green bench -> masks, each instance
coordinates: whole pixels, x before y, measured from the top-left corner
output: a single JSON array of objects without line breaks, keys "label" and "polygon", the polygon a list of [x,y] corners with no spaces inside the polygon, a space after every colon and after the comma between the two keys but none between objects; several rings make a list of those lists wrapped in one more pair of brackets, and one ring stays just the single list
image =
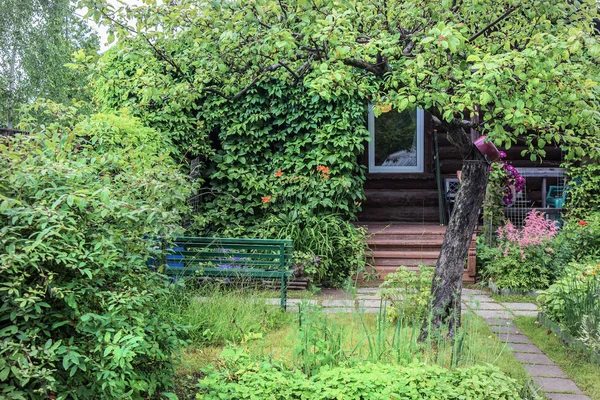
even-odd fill
[{"label": "green bench", "polygon": [[291,240],[249,239],[214,238],[196,237],[178,237],[174,242],[171,248],[167,249],[164,274],[171,276],[187,276],[191,275],[224,278],[238,278],[242,277],[278,280],[281,285],[281,308],[286,309],[286,303],[288,280],[292,275],[292,261],[293,249]]}]

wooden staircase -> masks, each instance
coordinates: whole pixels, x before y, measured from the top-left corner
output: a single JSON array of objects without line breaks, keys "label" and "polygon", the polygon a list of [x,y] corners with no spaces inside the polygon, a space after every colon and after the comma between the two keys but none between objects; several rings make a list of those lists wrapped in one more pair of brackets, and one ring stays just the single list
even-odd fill
[{"label": "wooden staircase", "polygon": [[[402,264],[412,270],[417,270],[419,265],[426,265],[435,266],[441,249],[446,227],[435,224],[411,224],[395,222],[360,222],[356,225],[365,227],[369,235],[368,243],[370,250],[368,260],[375,269],[378,276],[377,284],[381,283],[387,274],[394,272]],[[463,276],[463,283],[472,283],[475,279],[475,237],[475,233],[471,242]],[[365,285],[372,285],[374,282],[366,282]]]}]

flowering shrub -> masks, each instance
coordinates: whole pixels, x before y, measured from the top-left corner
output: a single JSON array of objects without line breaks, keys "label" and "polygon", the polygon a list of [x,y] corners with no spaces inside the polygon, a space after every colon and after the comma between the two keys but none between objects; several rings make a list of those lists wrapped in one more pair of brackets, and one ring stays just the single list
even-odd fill
[{"label": "flowering shrub", "polygon": [[532,210],[526,218],[524,227],[520,229],[515,228],[510,222],[497,230],[498,250],[494,257],[484,268],[483,274],[485,278],[493,279],[499,287],[520,290],[528,290],[545,288],[555,280],[558,274],[558,270],[553,262],[554,254],[552,239],[557,235],[558,229],[555,221],[546,220],[543,214]]},{"label": "flowering shrub", "polygon": [[515,228],[510,221],[504,226],[497,229],[497,237],[500,243],[499,248],[503,250],[504,256],[509,256],[510,253],[516,249],[520,254],[522,259],[526,260],[526,249],[542,245],[547,244],[558,234],[558,228],[556,221],[546,220],[544,214],[533,210],[526,216],[524,228],[519,229]]},{"label": "flowering shrub", "polygon": [[500,152],[501,161],[490,166],[490,181],[499,188],[503,203],[506,205],[510,205],[513,203],[514,197],[513,193],[518,193],[522,192],[525,186],[525,179],[520,174],[516,168],[506,161],[502,160],[506,157],[506,152]]}]

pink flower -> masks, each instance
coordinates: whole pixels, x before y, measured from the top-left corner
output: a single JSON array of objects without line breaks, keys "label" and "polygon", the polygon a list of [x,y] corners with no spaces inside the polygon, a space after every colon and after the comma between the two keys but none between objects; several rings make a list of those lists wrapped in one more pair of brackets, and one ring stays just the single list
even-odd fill
[{"label": "pink flower", "polygon": [[[520,229],[515,228],[510,221],[503,227],[499,227],[497,231],[498,239],[507,241],[505,244],[500,246],[499,249],[504,250],[504,254],[508,256],[511,247],[515,246],[519,249],[522,259],[525,259],[525,249],[530,247],[542,245],[548,242],[558,234],[558,227],[555,221],[546,220],[543,213],[539,213],[533,209],[527,216],[525,220],[525,225]],[[549,246],[545,251],[554,252]]]},{"label": "pink flower", "polygon": [[578,224],[581,226],[585,226],[589,224],[587,222],[582,220],[583,221],[579,221]]}]

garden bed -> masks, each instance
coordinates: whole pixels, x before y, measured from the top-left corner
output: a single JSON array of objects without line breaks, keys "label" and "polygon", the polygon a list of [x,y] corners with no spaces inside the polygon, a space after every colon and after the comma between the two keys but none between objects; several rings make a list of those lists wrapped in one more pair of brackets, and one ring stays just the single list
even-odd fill
[{"label": "garden bed", "polygon": [[587,346],[567,332],[561,329],[559,325],[548,317],[543,313],[538,313],[538,320],[540,324],[555,334],[568,346],[584,354],[588,357],[590,362],[595,364],[600,365],[600,355],[587,347]]}]

